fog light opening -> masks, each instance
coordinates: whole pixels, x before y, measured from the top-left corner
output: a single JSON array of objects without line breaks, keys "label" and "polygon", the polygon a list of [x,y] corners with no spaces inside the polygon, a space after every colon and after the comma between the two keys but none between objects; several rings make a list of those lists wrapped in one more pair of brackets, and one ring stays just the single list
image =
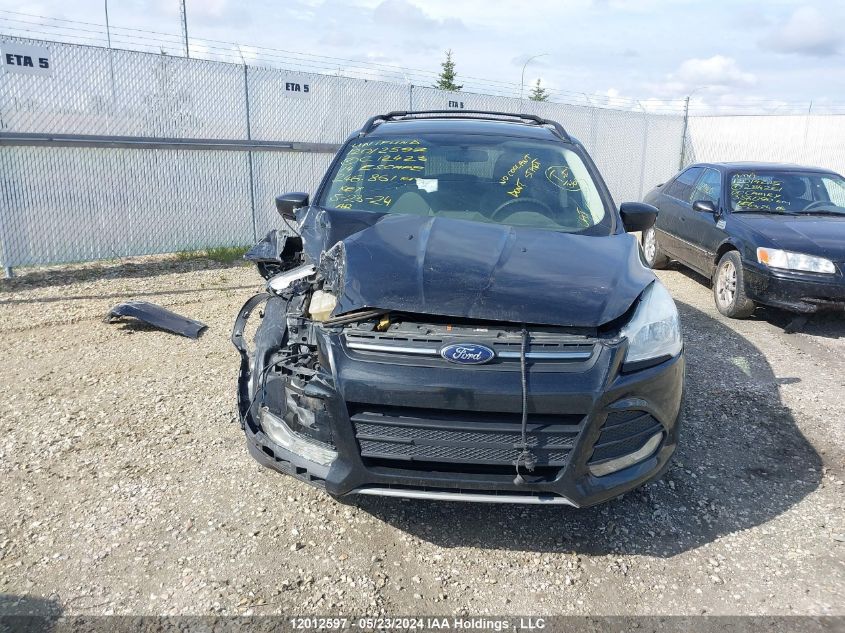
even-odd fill
[{"label": "fog light opening", "polygon": [[261,409],[261,428],[265,433],[275,444],[308,460],[324,466],[330,465],[338,456],[337,452],[329,446],[318,441],[306,438],[294,432],[285,424],[283,420],[272,413],[266,407]]},{"label": "fog light opening", "polygon": [[638,450],[623,456],[595,464],[588,464],[589,471],[593,476],[600,477],[608,475],[638,463],[652,456],[662,442],[663,432],[658,432],[649,438],[647,442]]}]

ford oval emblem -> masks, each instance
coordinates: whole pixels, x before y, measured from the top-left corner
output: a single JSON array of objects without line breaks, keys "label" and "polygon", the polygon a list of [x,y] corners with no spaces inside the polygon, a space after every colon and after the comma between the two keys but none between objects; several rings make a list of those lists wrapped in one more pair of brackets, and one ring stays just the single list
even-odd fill
[{"label": "ford oval emblem", "polygon": [[456,343],[442,347],[439,354],[448,361],[459,364],[481,364],[486,363],[493,359],[495,355],[494,351],[486,346],[470,343]]}]

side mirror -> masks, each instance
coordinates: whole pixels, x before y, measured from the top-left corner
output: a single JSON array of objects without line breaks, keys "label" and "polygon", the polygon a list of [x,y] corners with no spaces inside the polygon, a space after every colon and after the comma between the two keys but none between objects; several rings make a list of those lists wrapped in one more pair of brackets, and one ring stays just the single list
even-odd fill
[{"label": "side mirror", "polygon": [[711,213],[714,217],[719,215],[719,212],[715,205],[712,201],[706,200],[698,200],[692,203],[692,210],[699,212]]},{"label": "side mirror", "polygon": [[295,218],[294,213],[296,209],[309,205],[309,194],[301,192],[291,192],[280,195],[275,198],[276,207],[280,215],[284,218],[294,220]]},{"label": "side mirror", "polygon": [[658,213],[658,209],[651,205],[645,203],[635,202],[627,202],[620,205],[620,213],[624,227],[627,232],[632,232],[643,231],[653,226],[656,220]]}]

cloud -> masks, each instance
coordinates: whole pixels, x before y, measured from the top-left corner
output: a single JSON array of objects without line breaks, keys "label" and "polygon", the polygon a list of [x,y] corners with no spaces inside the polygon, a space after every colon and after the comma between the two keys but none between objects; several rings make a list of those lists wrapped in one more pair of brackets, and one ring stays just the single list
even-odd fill
[{"label": "cloud", "polygon": [[373,18],[376,23],[394,28],[404,28],[423,32],[445,28],[454,28],[463,29],[465,26],[461,20],[454,18],[437,19],[430,16],[419,7],[408,0],[384,0],[373,9]]},{"label": "cloud", "polygon": [[648,84],[648,88],[658,96],[678,97],[695,92],[723,93],[730,89],[745,88],[757,84],[757,77],[752,73],[743,71],[734,59],[721,55],[715,55],[706,59],[698,58],[688,59],[681,63],[676,71],[667,75],[665,82]]},{"label": "cloud", "polygon": [[[236,25],[242,26],[250,23],[249,13],[229,0],[186,0],[186,10],[189,33],[190,36],[191,24],[197,24],[214,26],[224,24],[230,27]],[[179,2],[175,0],[157,0],[158,10],[169,16],[179,16]]]},{"label": "cloud", "polygon": [[706,59],[695,58],[684,61],[675,74],[675,79],[691,87],[702,85],[722,87],[734,86],[733,87],[754,85],[756,78],[753,74],[741,70],[734,59],[720,55],[715,55]]},{"label": "cloud", "polygon": [[819,57],[825,57],[835,55],[839,51],[840,37],[834,26],[835,21],[815,8],[806,6],[795,10],[785,22],[775,27],[759,44],[764,48],[778,52]]}]

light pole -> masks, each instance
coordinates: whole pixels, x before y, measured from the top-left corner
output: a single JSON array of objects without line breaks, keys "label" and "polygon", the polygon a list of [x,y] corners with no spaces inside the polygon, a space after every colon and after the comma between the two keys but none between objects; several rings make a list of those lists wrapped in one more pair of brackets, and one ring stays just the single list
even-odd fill
[{"label": "light pole", "polygon": [[542,53],[528,58],[523,65],[522,70],[521,76],[520,91],[520,101],[524,100],[523,99],[524,85],[524,77],[526,68],[529,62],[540,57],[549,55],[547,53]]},{"label": "light pole", "polygon": [[185,55],[188,59],[190,57],[188,37],[187,20],[186,8],[185,4],[185,0],[180,0],[180,17],[185,49]]},{"label": "light pole", "polygon": [[111,49],[110,26],[109,19],[108,4],[108,0],[104,0],[105,18],[106,33],[107,35],[108,48]]}]

